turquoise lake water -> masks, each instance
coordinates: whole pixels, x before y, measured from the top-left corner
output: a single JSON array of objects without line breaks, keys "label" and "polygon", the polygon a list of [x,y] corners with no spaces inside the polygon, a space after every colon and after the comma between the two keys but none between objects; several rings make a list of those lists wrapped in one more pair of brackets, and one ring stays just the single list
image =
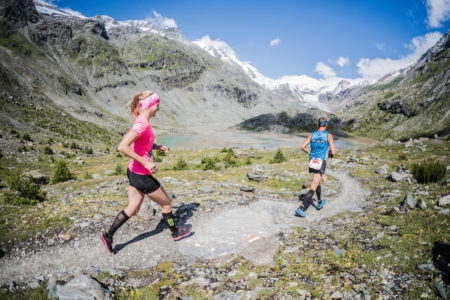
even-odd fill
[{"label": "turquoise lake water", "polygon": [[[189,148],[227,147],[249,148],[262,149],[273,149],[289,147],[299,147],[308,135],[306,134],[298,134],[294,135],[284,134],[262,133],[257,133],[241,131],[222,131],[207,135],[195,134],[196,135],[182,134],[165,135],[157,138],[157,142],[168,147]],[[342,138],[334,137],[335,147],[338,149],[356,148],[369,145],[369,144],[353,138]]]}]

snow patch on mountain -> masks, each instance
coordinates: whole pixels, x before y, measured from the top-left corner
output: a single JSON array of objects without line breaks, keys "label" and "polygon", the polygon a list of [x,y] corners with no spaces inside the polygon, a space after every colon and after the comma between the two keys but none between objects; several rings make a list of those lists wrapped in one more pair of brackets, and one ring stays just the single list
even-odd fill
[{"label": "snow patch on mountain", "polygon": [[194,41],[195,44],[214,56],[227,63],[238,66],[254,81],[264,87],[287,97],[287,100],[295,100],[300,101],[310,106],[326,109],[323,104],[319,103],[319,95],[322,93],[336,93],[355,85],[367,84],[368,82],[361,79],[347,79],[335,76],[331,77],[317,79],[304,75],[283,76],[277,79],[273,79],[265,76],[249,63],[238,59],[234,51],[226,42],[219,40],[213,40],[207,35],[198,40]]},{"label": "snow patch on mountain", "polygon": [[66,9],[60,8],[50,3],[46,2],[42,0],[34,0],[34,3],[36,8],[38,12],[52,16],[64,16],[69,17],[86,18],[85,16],[78,12],[67,8]]}]

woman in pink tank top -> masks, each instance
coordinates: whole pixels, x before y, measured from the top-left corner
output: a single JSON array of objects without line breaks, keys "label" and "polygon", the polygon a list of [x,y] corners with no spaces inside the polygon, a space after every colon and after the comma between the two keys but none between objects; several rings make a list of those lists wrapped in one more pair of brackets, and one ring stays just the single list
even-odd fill
[{"label": "woman in pink tank top", "polygon": [[[150,125],[149,120],[154,117],[159,110],[159,103],[160,99],[158,95],[151,91],[144,91],[134,95],[131,106],[131,112],[135,118],[134,122],[130,130],[123,138],[118,147],[119,151],[131,158],[128,165],[127,174],[130,184],[128,188],[128,206],[117,215],[110,229],[106,232],[101,232],[101,238],[108,251],[114,253],[112,246],[114,233],[133,215],[137,214],[144,199],[145,195],[162,207],[162,211],[163,219],[170,229],[172,233],[172,238],[176,241],[188,236],[191,232],[191,225],[187,224],[176,226],[172,213],[172,203],[166,192],[157,179],[151,175],[157,172],[158,168],[156,164],[152,162],[149,153],[152,149],[155,138],[153,131]],[[156,146],[155,149],[167,152],[169,148],[162,146]]]}]

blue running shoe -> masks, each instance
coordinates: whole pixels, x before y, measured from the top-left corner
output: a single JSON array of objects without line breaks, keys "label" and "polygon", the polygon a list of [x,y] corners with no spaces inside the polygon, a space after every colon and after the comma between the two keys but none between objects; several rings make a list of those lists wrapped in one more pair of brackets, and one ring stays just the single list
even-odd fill
[{"label": "blue running shoe", "polygon": [[326,200],[322,199],[324,200],[321,200],[318,204],[317,208],[320,209],[322,209],[326,202]]},{"label": "blue running shoe", "polygon": [[302,207],[298,207],[296,211],[296,215],[304,218],[306,217],[306,214],[304,212]]}]

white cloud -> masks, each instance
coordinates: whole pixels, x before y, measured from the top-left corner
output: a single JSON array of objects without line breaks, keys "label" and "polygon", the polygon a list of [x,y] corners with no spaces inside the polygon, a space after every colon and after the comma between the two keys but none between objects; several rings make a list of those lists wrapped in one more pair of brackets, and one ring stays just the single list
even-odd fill
[{"label": "white cloud", "polygon": [[377,49],[382,50],[384,49],[385,45],[384,43],[376,43],[376,45]]},{"label": "white cloud", "polygon": [[427,22],[430,27],[434,28],[441,27],[443,22],[447,21],[450,17],[450,0],[427,0],[427,10],[428,18]]},{"label": "white cloud", "polygon": [[270,46],[272,47],[275,46],[276,46],[282,41],[278,38],[275,39],[270,42]]},{"label": "white cloud", "polygon": [[349,61],[348,57],[339,57],[338,61],[337,59],[337,64],[342,67],[347,64],[349,63]]},{"label": "white cloud", "polygon": [[373,58],[375,59],[361,58],[357,65],[359,69],[358,72],[364,79],[372,80],[376,80],[389,73],[406,67],[414,63],[430,48],[441,38],[442,34],[438,32],[433,32],[425,35],[413,38],[410,44],[404,46],[414,51],[405,57],[399,59],[383,58]]},{"label": "white cloud", "polygon": [[178,27],[174,19],[166,18],[164,17],[160,14],[155,11],[153,11],[153,14],[155,18],[148,18],[147,20],[155,24],[156,26],[164,28],[169,28]]},{"label": "white cloud", "polygon": [[335,77],[336,75],[335,71],[329,66],[322,62],[319,62],[316,64],[315,71],[316,72],[323,76],[324,78]]}]

